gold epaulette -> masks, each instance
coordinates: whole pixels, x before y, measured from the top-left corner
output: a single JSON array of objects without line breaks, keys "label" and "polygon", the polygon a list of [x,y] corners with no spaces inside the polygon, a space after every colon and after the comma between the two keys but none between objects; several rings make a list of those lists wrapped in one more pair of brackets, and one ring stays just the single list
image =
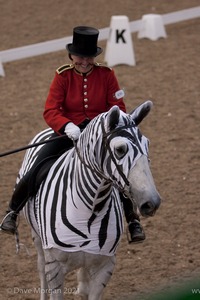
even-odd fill
[{"label": "gold epaulette", "polygon": [[111,70],[113,69],[107,66],[102,63],[99,63],[95,62],[95,66],[104,67],[109,69]]},{"label": "gold epaulette", "polygon": [[60,74],[65,71],[70,69],[74,68],[74,65],[72,64],[66,64],[61,66],[55,71],[59,74]]}]

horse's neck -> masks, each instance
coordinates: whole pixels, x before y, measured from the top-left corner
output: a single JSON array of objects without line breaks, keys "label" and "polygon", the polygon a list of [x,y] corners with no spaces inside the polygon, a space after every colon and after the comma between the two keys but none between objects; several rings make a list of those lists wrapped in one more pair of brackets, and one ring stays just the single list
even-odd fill
[{"label": "horse's neck", "polygon": [[97,191],[96,189],[96,194],[94,198],[94,206],[101,202],[102,200],[102,196],[106,196],[107,194],[107,197],[111,197],[110,196],[112,192],[112,186],[111,184],[107,182],[103,179],[99,185]]},{"label": "horse's neck", "polygon": [[[91,167],[89,167],[77,158],[76,157],[75,161],[73,173],[73,185],[76,185],[77,189],[76,188],[74,192],[76,193],[78,188],[79,189],[83,191],[81,192],[85,193],[85,197],[89,196],[88,197],[88,201],[90,205],[91,210],[94,210],[96,206],[100,205],[101,202],[109,199],[112,192],[112,187],[111,183],[107,181],[101,176],[100,171],[97,171]],[[79,201],[78,197],[74,197]]]}]

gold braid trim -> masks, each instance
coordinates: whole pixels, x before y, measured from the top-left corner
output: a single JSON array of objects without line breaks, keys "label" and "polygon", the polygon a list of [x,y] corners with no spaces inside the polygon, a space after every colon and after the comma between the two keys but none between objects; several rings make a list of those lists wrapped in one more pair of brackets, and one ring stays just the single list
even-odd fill
[{"label": "gold braid trim", "polygon": [[65,71],[68,70],[75,68],[74,67],[74,65],[72,64],[66,64],[61,66],[55,71],[59,74],[60,74]]},{"label": "gold braid trim", "polygon": [[110,69],[111,70],[113,69],[107,66],[102,63],[95,62],[95,64],[94,65],[98,67],[104,67]]}]

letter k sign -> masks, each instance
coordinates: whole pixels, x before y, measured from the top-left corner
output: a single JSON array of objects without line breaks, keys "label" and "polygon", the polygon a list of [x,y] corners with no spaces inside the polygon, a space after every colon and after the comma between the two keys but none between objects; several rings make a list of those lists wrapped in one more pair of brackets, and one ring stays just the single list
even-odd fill
[{"label": "letter k sign", "polygon": [[119,41],[122,40],[122,43],[126,43],[126,41],[123,35],[124,35],[124,34],[126,30],[127,29],[124,29],[120,31],[117,29],[116,32],[116,43],[117,43],[121,42]]},{"label": "letter k sign", "polygon": [[106,47],[105,56],[104,60],[106,61],[108,66],[111,67],[115,65],[123,64],[127,64],[128,65],[133,66],[136,64],[134,55],[134,51],[133,46],[132,37],[129,24],[129,20],[127,16],[123,16],[118,15],[120,16],[112,16],[110,24],[110,29],[109,36]]}]

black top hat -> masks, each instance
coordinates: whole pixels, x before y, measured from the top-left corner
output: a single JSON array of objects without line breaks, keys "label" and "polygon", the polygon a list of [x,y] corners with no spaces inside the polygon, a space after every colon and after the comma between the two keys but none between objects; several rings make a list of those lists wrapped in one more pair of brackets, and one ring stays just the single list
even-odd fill
[{"label": "black top hat", "polygon": [[103,49],[97,46],[97,43],[99,32],[98,30],[92,27],[82,26],[78,26],[73,29],[73,39],[72,43],[66,45],[66,49],[68,50],[69,54],[86,57],[95,57],[102,53]]}]

